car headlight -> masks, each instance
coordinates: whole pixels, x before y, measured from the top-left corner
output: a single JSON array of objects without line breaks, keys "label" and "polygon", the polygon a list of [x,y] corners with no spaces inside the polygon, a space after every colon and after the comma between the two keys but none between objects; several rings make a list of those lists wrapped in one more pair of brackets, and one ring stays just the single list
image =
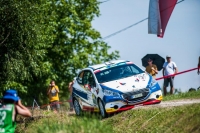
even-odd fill
[{"label": "car headlight", "polygon": [[105,96],[119,96],[119,94],[120,93],[116,92],[109,90],[104,89],[103,92]]},{"label": "car headlight", "polygon": [[150,88],[154,86],[155,84],[156,86],[157,81],[154,79],[152,79],[150,84],[149,85]]}]

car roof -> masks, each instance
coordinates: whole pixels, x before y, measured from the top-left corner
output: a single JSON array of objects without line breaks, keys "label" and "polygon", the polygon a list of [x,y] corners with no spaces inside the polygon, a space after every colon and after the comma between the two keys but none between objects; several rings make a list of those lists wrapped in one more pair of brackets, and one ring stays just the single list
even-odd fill
[{"label": "car roof", "polygon": [[87,68],[90,68],[94,70],[100,69],[101,68],[106,67],[110,65],[117,65],[121,63],[126,63],[131,62],[129,63],[134,64],[132,62],[125,60],[111,60],[113,61],[109,61],[101,64],[93,65],[92,65]]}]

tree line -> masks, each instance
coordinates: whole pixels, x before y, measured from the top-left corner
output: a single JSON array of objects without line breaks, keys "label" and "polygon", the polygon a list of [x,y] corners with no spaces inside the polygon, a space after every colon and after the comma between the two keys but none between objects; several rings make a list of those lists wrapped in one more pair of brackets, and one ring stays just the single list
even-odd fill
[{"label": "tree line", "polygon": [[107,52],[111,47],[100,38],[102,38],[99,32],[93,28],[91,23],[95,18],[100,16],[99,3],[97,0],[31,0],[27,1],[23,0],[0,0],[1,9],[0,10],[0,74],[1,92],[10,88],[16,89],[23,100],[27,105],[32,103],[34,97],[41,103],[47,102],[47,98],[46,93],[50,80],[55,80],[61,91],[60,96],[61,98],[66,99],[68,95],[68,83],[73,80],[79,70],[92,64],[95,64],[119,58],[119,51]]}]

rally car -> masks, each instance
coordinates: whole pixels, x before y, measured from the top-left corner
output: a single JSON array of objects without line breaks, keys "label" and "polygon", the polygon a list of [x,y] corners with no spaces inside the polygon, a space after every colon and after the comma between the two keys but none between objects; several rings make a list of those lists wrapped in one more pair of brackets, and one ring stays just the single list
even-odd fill
[{"label": "rally car", "polygon": [[76,115],[81,115],[83,111],[87,111],[100,112],[102,117],[107,117],[108,114],[122,111],[131,109],[137,106],[141,106],[151,104],[160,103],[162,99],[162,94],[161,89],[157,81],[153,77],[133,63],[134,62],[123,60],[116,60],[114,61],[106,62],[102,64],[90,66],[80,71],[78,75],[74,80],[72,98],[75,111]]}]

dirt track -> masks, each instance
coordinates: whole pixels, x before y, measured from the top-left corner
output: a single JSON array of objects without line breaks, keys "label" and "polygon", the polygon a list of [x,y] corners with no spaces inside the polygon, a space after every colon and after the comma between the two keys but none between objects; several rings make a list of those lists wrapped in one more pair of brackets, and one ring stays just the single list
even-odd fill
[{"label": "dirt track", "polygon": [[200,99],[181,99],[183,100],[179,100],[167,101],[163,101],[159,104],[150,105],[144,106],[139,106],[132,109],[134,109],[142,107],[142,108],[155,107],[168,107],[179,106],[191,104],[198,103],[200,103]]}]

